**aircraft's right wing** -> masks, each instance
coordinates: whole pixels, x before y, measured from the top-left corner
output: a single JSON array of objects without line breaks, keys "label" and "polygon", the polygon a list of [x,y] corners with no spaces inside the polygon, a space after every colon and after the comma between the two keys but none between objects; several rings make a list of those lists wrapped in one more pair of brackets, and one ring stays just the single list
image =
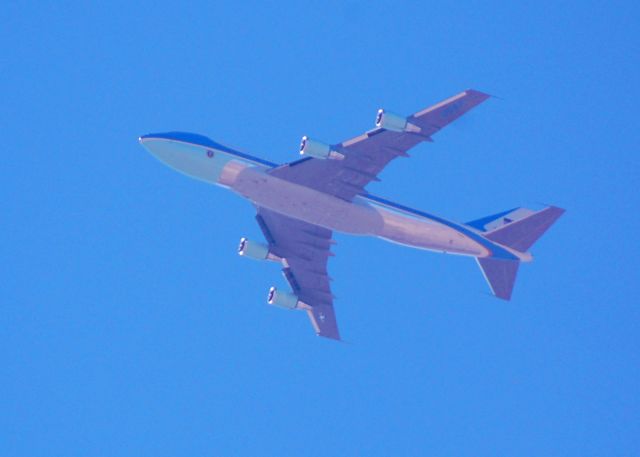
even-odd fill
[{"label": "aircraft's right wing", "polygon": [[284,267],[282,271],[296,296],[304,303],[304,307],[317,334],[324,337],[340,340],[333,304],[333,297],[330,287],[330,279],[327,272],[327,259],[334,254],[329,250],[333,243],[331,230],[310,224],[306,222],[288,217],[265,208],[259,207],[256,219],[269,245],[269,252],[280,258]]},{"label": "aircraft's right wing", "polygon": [[277,167],[267,172],[273,175],[338,197],[350,201],[357,195],[363,193],[366,185],[373,181],[380,180],[376,177],[392,159],[406,155],[408,150],[423,141],[432,141],[431,136],[447,125],[487,99],[489,95],[470,89],[405,118],[398,117],[390,113],[379,113],[378,127],[359,136],[335,145],[330,146],[331,150],[344,155],[342,160],[307,158]]}]

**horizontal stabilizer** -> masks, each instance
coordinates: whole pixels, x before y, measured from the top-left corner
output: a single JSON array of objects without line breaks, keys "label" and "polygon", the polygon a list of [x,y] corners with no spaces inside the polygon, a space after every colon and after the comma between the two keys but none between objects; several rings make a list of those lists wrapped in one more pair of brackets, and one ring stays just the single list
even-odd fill
[{"label": "horizontal stabilizer", "polygon": [[526,208],[515,208],[488,216],[472,221],[465,223],[467,225],[483,231],[492,231],[502,226],[524,218],[535,213],[534,211]]},{"label": "horizontal stabilizer", "polygon": [[488,257],[476,259],[492,291],[496,297],[506,300],[510,300],[520,262],[517,260],[508,260]]},{"label": "horizontal stabilizer", "polygon": [[526,252],[565,211],[560,208],[551,206],[539,211],[533,213],[519,220],[508,223],[489,232],[484,236],[490,240],[496,242],[522,252]]}]

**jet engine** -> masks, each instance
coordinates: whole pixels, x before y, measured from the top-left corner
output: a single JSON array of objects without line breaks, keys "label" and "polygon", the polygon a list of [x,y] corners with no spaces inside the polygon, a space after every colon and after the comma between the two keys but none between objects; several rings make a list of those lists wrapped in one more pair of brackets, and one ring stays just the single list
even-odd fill
[{"label": "jet engine", "polygon": [[261,243],[253,241],[243,237],[240,241],[238,248],[238,254],[241,256],[245,256],[252,259],[259,260],[266,260],[270,258],[269,250],[267,246]]},{"label": "jet engine", "polygon": [[334,150],[331,146],[321,142],[313,140],[306,136],[303,135],[300,146],[300,154],[304,156],[320,159],[343,159],[344,155]]},{"label": "jet engine", "polygon": [[294,309],[298,307],[299,300],[297,296],[291,293],[279,291],[276,287],[271,287],[268,294],[268,304],[288,309]]},{"label": "jet engine", "polygon": [[385,109],[379,109],[376,118],[376,126],[388,130],[398,132],[419,132],[421,129],[417,126],[408,122],[406,118],[384,110]]}]

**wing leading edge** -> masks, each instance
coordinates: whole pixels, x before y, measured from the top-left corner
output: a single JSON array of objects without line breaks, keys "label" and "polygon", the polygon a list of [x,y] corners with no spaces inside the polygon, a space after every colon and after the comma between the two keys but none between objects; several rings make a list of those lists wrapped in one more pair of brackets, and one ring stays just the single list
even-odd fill
[{"label": "wing leading edge", "polygon": [[340,340],[340,336],[333,305],[333,297],[330,287],[330,280],[327,270],[328,258],[334,254],[329,249],[334,242],[331,238],[332,232],[327,229],[285,216],[267,209],[259,207],[256,219],[269,245],[269,252],[282,259],[284,277],[290,285],[293,292],[304,305],[316,333],[320,336]]}]

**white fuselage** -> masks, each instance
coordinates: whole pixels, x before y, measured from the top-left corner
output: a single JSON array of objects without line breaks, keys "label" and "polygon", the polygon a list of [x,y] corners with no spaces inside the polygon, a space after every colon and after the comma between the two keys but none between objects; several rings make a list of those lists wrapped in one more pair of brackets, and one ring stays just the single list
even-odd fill
[{"label": "white fuselage", "polygon": [[491,256],[494,249],[505,249],[522,260],[527,261],[530,257],[528,253],[520,253],[501,246],[496,246],[484,238],[475,229],[448,221],[442,218],[406,208],[371,195],[359,195],[352,201],[347,201],[319,191],[275,177],[267,172],[269,167],[256,162],[256,158],[248,158],[235,154],[191,143],[161,139],[150,138],[140,140],[157,158],[173,168],[192,177],[230,189],[257,205],[294,218],[335,231],[358,235],[373,236],[416,248],[477,257]]},{"label": "white fuselage", "polygon": [[233,161],[226,164],[217,183],[229,188],[258,205],[288,216],[316,225],[340,232],[358,235],[376,236],[393,242],[418,248],[474,256],[485,256],[489,254],[486,248],[451,227],[426,218],[421,218],[386,207],[363,196],[358,196],[351,202],[293,183],[269,175],[259,168]]}]

